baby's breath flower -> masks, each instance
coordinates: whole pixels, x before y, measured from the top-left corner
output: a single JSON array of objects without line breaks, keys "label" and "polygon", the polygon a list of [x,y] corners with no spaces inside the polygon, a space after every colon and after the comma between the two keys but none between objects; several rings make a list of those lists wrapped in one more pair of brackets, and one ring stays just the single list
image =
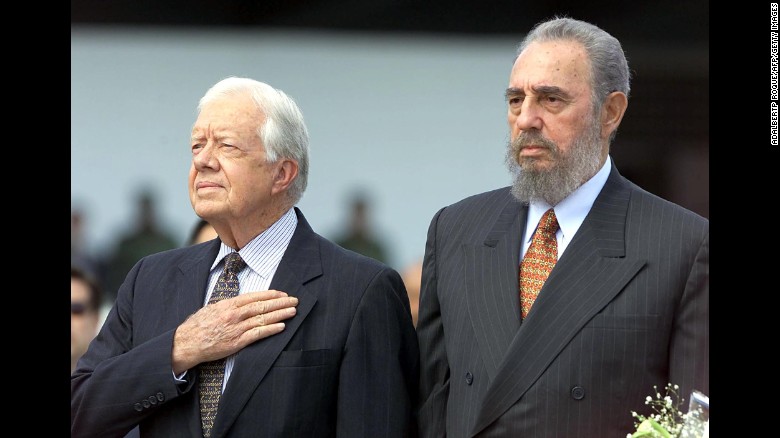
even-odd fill
[{"label": "baby's breath flower", "polygon": [[633,411],[631,412],[632,416],[635,420],[636,432],[627,436],[632,438],[647,437],[647,438],[664,437],[678,438],[682,428],[685,417],[680,408],[683,402],[678,393],[679,385],[666,384],[663,396],[656,386],[653,387],[656,397],[655,399],[649,396],[645,398],[645,404],[651,406],[653,412],[648,418]]}]

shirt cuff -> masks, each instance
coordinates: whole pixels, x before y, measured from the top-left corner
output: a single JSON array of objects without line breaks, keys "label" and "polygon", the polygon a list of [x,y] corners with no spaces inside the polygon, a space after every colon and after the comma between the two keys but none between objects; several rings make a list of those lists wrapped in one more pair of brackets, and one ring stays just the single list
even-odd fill
[{"label": "shirt cuff", "polygon": [[173,370],[172,369],[172,373],[174,380],[177,384],[186,383],[187,383],[186,374],[187,376],[187,370],[186,370],[178,376],[177,376]]}]

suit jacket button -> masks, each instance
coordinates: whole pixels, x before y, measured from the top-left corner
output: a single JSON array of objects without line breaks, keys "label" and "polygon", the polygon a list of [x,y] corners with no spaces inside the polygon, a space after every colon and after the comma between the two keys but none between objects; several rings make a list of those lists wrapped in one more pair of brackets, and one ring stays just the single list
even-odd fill
[{"label": "suit jacket button", "polygon": [[162,392],[158,392],[156,395],[157,400],[161,402],[163,402],[165,398],[163,393]]},{"label": "suit jacket button", "polygon": [[139,412],[143,410],[143,408],[140,403],[135,403],[134,405],[134,409]]},{"label": "suit jacket button", "polygon": [[571,390],[571,395],[575,400],[579,400],[583,399],[585,395],[585,389],[579,386],[574,386]]},{"label": "suit jacket button", "polygon": [[148,399],[149,403],[151,403],[151,405],[156,405],[158,402],[157,398],[154,396],[150,396]]},{"label": "suit jacket button", "polygon": [[143,408],[149,408],[151,406],[149,401],[145,399],[142,401]]},{"label": "suit jacket button", "polygon": [[472,373],[468,372],[465,375],[465,380],[467,384],[468,385],[472,385],[473,381],[473,377]]}]

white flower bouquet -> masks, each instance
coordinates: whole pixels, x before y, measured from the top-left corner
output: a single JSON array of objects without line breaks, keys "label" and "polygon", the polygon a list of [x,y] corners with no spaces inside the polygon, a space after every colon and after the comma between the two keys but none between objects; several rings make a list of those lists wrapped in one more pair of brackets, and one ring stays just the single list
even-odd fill
[{"label": "white flower bouquet", "polygon": [[683,413],[680,409],[684,400],[680,398],[678,393],[679,389],[678,385],[667,384],[663,395],[654,385],[655,393],[655,398],[648,396],[644,403],[652,407],[653,414],[646,417],[634,411],[630,412],[635,419],[636,432],[627,434],[627,438],[709,438],[709,400],[707,396],[695,390],[691,395],[687,413]]}]

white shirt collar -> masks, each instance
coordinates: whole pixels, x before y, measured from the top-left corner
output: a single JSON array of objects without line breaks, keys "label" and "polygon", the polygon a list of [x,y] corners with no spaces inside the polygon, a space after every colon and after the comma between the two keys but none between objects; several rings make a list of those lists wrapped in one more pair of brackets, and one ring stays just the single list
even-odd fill
[{"label": "white shirt collar", "polygon": [[[298,222],[294,209],[293,207],[267,229],[253,239],[239,251],[239,254],[252,270],[264,278],[268,278],[278,265],[290,241]],[[211,268],[212,271],[229,253],[234,252],[234,249],[225,244],[221,243],[219,252]]]}]

